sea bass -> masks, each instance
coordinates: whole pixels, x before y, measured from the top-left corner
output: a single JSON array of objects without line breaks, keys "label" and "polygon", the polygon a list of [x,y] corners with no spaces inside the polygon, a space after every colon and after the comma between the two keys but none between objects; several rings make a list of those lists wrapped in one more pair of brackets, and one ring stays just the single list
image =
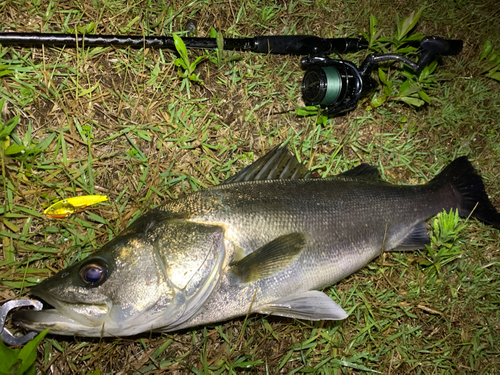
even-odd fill
[{"label": "sea bass", "polygon": [[139,218],[118,236],[92,255],[45,280],[31,289],[31,293],[54,307],[40,311],[20,311],[14,314],[13,320],[27,329],[39,331],[51,326],[51,334],[90,336],[126,336],[148,331],[170,331],[222,321],[251,312],[311,320],[339,320],[347,317],[346,312],[320,289],[335,283],[360,269],[384,251],[403,251],[424,248],[429,241],[424,220],[444,210],[458,209],[460,216],[473,216],[500,229],[500,215],[487,197],[482,180],[465,157],[458,158],[427,184],[414,186],[395,185],[382,181],[375,167],[364,164],[342,174],[328,178],[316,178],[283,147],[277,147],[251,165],[221,184],[165,204]]}]

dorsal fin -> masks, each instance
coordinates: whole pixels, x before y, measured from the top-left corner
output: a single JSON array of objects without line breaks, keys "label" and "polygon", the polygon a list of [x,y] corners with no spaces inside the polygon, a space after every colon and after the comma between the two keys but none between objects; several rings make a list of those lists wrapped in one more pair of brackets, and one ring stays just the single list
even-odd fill
[{"label": "dorsal fin", "polygon": [[286,179],[306,179],[311,178],[311,172],[302,164],[297,160],[295,156],[288,151],[287,144],[282,144],[277,146],[263,156],[241,171],[230,177],[220,184],[226,184],[238,182],[263,180]]},{"label": "dorsal fin", "polygon": [[345,177],[359,179],[359,178],[364,179],[377,180],[381,179],[380,173],[377,168],[365,163],[363,163],[351,169],[336,176],[337,177]]}]

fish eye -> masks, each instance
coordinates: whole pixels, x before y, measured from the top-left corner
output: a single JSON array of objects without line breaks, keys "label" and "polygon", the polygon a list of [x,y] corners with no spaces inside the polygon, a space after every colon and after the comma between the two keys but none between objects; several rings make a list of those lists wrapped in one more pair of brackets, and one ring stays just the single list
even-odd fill
[{"label": "fish eye", "polygon": [[95,261],[86,264],[79,270],[79,275],[82,281],[90,286],[95,287],[102,283],[106,278],[108,271],[107,265],[102,261]]}]

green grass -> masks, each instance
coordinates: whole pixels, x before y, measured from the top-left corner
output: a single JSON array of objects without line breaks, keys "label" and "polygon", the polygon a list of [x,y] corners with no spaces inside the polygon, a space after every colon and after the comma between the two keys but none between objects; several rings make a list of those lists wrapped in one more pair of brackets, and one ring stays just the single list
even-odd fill
[{"label": "green grass", "polygon": [[[293,113],[302,103],[300,95],[301,72],[298,57],[222,52],[199,63],[193,71],[205,84],[190,82],[189,95],[172,51],[103,48],[87,49],[37,49],[0,47],[0,98],[6,100],[1,117],[3,124],[19,114],[19,123],[9,135],[10,145],[25,146],[24,153],[2,156],[1,201],[0,301],[29,296],[29,287],[84,257],[115,236],[134,218],[165,201],[221,182],[277,144],[287,140],[299,159],[323,175],[336,174],[364,162],[376,165],[389,183],[426,183],[456,156],[468,155],[483,176],[494,205],[500,208],[500,91],[498,82],[483,75],[492,67],[481,55],[486,41],[499,51],[498,5],[486,2],[445,1],[425,6],[415,32],[464,40],[466,46],[458,57],[443,57],[434,73],[436,81],[424,88],[431,104],[416,108],[395,99],[403,79],[396,65],[383,65],[383,72],[395,86],[383,104],[374,108],[372,96],[361,102],[355,111],[327,120],[317,116],[302,117]],[[164,371],[187,373],[351,373],[418,374],[495,373],[499,367],[500,239],[499,232],[475,221],[462,221],[465,228],[454,235],[450,253],[440,248],[412,253],[386,253],[353,275],[326,290],[351,316],[343,322],[310,322],[254,315],[211,326],[162,335],[100,340],[47,336],[39,346],[36,366],[39,373],[157,373]],[[105,34],[169,35],[182,31],[189,18],[197,19],[197,36],[208,36],[212,26],[228,38],[270,34],[311,34],[325,37],[356,36],[370,32],[370,15],[375,15],[382,38],[396,36],[396,14],[402,19],[418,9],[412,2],[322,1],[260,2],[175,3],[99,0],[82,7],[80,2],[69,0],[47,1],[0,1],[1,31],[69,32],[76,27],[94,27],[94,32]],[[55,200],[83,194],[107,194],[111,200],[61,221],[42,216],[43,209]],[[188,51],[189,62],[193,62],[208,51]],[[344,57],[362,62],[365,51]],[[379,98],[384,92],[382,87],[373,94]]]}]

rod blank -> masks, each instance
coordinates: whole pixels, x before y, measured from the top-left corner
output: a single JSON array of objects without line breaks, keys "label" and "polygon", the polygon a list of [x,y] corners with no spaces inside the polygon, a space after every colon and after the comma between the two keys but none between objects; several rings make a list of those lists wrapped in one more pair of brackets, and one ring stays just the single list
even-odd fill
[{"label": "rod blank", "polygon": [[[315,55],[333,53],[357,52],[368,47],[368,43],[362,39],[350,38],[321,38],[314,36],[303,35],[287,36],[262,36],[250,38],[224,39],[224,49],[264,53],[279,54],[304,55],[310,54]],[[46,33],[0,33],[0,44],[4,45],[32,47],[39,47],[43,45],[59,47],[80,47],[115,46],[119,47],[128,46],[136,48],[149,47],[175,50],[174,37],[149,36],[92,35],[81,35]],[[182,37],[186,47],[192,49],[212,49],[217,48],[217,42],[215,38]]]}]

